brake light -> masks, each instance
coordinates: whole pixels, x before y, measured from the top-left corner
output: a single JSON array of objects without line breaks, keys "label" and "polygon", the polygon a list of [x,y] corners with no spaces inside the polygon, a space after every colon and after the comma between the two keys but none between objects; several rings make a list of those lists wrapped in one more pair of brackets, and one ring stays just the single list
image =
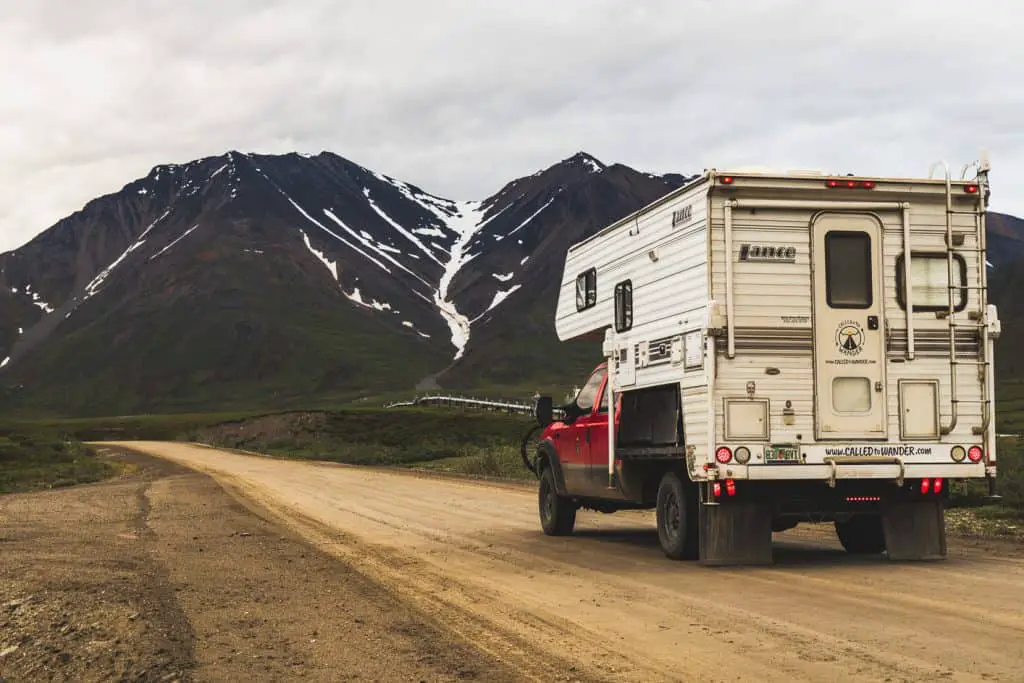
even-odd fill
[{"label": "brake light", "polygon": [[713,496],[716,498],[720,498],[722,491],[722,486],[720,481],[714,481],[713,484]]},{"label": "brake light", "polygon": [[858,188],[869,189],[874,189],[877,184],[873,181],[862,181],[848,180],[830,179],[826,181],[826,186],[830,188],[835,188],[854,189]]},{"label": "brake light", "polygon": [[943,486],[943,478],[935,478],[933,484],[933,494],[937,495],[941,494]]},{"label": "brake light", "polygon": [[964,187],[965,192],[969,194],[976,194],[979,190],[979,185],[971,184]]},{"label": "brake light", "polygon": [[921,494],[928,494],[931,487],[930,485],[931,483],[930,479],[921,479],[920,490]]},{"label": "brake light", "polygon": [[722,446],[717,449],[716,454],[716,460],[720,463],[725,464],[731,461],[732,457],[732,452],[728,447]]},{"label": "brake light", "polygon": [[968,459],[972,462],[976,463],[982,460],[983,454],[981,447],[977,446],[971,446],[968,451]]},{"label": "brake light", "polygon": [[735,496],[736,492],[736,488],[735,481],[731,479],[727,479],[725,483],[726,487],[727,496],[731,497]]}]

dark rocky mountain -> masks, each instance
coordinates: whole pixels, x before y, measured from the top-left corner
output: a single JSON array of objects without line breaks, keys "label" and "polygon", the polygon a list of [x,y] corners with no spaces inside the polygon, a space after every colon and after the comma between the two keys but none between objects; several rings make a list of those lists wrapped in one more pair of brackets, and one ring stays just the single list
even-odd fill
[{"label": "dark rocky mountain", "polygon": [[[83,414],[305,406],[373,394],[439,385],[446,388],[513,387],[561,392],[598,362],[600,342],[558,343],[551,323],[567,246],[686,182],[684,175],[651,175],[581,153],[508,184],[484,201],[452,201],[331,154],[268,156],[233,152],[180,165],[162,165],[114,193],[95,199],[20,248],[0,256],[0,411]],[[1005,320],[1024,313],[1014,297],[1024,270],[1024,221],[994,213],[989,220],[993,293]],[[999,346],[1004,369],[1008,344]]]},{"label": "dark rocky mountain", "polygon": [[[301,404],[429,384],[438,377],[447,386],[523,380],[511,361],[494,363],[485,340],[507,329],[526,345],[522,358],[535,356],[538,336],[547,345],[555,343],[549,309],[530,313],[532,322],[521,329],[496,324],[498,307],[526,311],[535,294],[518,292],[558,279],[565,248],[581,235],[656,198],[684,180],[681,176],[657,177],[620,166],[606,167],[583,153],[509,185],[485,201],[456,203],[330,154],[267,156],[231,152],[181,165],[163,165],[112,194],[97,198],[17,250],[0,255],[0,405],[7,409],[113,413]],[[467,342],[479,328],[488,328],[483,342]],[[549,306],[550,286],[537,289]]]}]

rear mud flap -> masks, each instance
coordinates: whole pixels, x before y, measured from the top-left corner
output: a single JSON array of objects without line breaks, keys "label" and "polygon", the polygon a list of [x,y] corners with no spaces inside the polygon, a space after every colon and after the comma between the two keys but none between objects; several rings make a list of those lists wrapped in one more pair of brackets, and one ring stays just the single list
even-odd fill
[{"label": "rear mud flap", "polygon": [[882,521],[888,559],[893,560],[941,560],[946,558],[947,549],[943,508],[939,502],[919,502],[891,503],[882,508]]},{"label": "rear mud flap", "polygon": [[771,512],[766,506],[750,503],[731,503],[722,505],[700,505],[700,541],[699,564],[711,566],[738,565],[764,565],[773,563],[772,548]]}]

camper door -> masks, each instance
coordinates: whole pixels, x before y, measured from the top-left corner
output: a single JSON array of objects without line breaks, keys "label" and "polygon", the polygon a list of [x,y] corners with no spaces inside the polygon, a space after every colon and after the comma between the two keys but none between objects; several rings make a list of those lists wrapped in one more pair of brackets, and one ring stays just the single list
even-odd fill
[{"label": "camper door", "polygon": [[837,439],[884,439],[887,435],[887,404],[885,390],[885,329],[881,264],[882,230],[879,220],[873,214],[822,212],[812,220],[816,438],[824,440]]}]

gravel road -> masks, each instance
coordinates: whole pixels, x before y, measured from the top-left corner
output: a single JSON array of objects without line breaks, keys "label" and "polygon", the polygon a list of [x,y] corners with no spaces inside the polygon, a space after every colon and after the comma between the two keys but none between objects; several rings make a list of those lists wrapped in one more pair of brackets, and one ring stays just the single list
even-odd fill
[{"label": "gravel road", "polygon": [[[186,444],[133,442],[120,444],[209,474],[226,489],[261,512],[269,522],[290,530],[384,589],[401,605],[440,627],[451,639],[479,651],[472,676],[487,680],[512,676],[521,680],[884,681],[1024,681],[1024,548],[1007,542],[951,540],[950,557],[945,562],[896,564],[883,559],[847,557],[826,527],[799,528],[777,535],[773,568],[711,568],[668,561],[659,550],[651,513],[580,514],[575,536],[557,539],[542,536],[537,518],[535,489],[521,485],[450,480],[442,477],[241,455]],[[257,569],[246,580],[263,581]]]}]

